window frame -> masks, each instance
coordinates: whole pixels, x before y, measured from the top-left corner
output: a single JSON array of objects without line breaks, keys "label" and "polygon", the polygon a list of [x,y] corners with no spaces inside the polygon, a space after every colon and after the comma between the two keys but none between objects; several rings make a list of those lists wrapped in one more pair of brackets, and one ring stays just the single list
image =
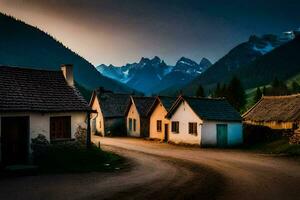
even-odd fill
[{"label": "window frame", "polygon": [[179,121],[172,121],[171,124],[171,132],[173,133],[177,133],[178,135],[179,131]]},{"label": "window frame", "polygon": [[162,132],[162,120],[157,120],[156,123],[156,128],[157,132]]},{"label": "window frame", "polygon": [[197,136],[198,134],[198,130],[197,126],[198,126],[197,122],[189,122],[188,125],[188,132],[189,134]]},{"label": "window frame", "polygon": [[72,139],[72,135],[71,131],[72,127],[71,116],[52,116],[49,118],[50,126],[50,141],[57,141],[64,140],[68,140]]}]

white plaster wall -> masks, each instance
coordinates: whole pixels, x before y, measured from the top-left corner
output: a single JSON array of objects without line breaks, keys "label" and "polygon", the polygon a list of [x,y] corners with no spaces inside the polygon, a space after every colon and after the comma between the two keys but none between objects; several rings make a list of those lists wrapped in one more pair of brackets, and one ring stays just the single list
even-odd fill
[{"label": "white plaster wall", "polygon": [[[196,144],[200,145],[202,128],[202,121],[194,112],[186,102],[182,102],[173,115],[170,120],[170,128],[169,141],[171,141],[175,143],[181,143]],[[188,131],[189,122],[196,122],[197,124],[197,136],[189,134]],[[179,121],[179,133],[173,133],[171,129],[171,122],[173,121]]]},{"label": "white plaster wall", "polygon": [[[79,125],[80,126],[86,129],[86,113],[84,112],[80,112],[58,113],[49,113],[45,114],[37,113],[33,113],[27,112],[29,113],[4,113],[6,114],[1,113],[0,116],[0,139],[1,137],[1,117],[12,117],[25,116],[29,116],[29,130],[30,128],[29,136],[29,140],[28,142],[30,143],[32,138],[34,138],[38,136],[38,134],[42,134],[46,136],[47,140],[51,141],[50,140],[50,117],[63,116],[71,116],[71,137],[74,138],[75,133]],[[1,151],[0,153],[0,161],[1,159]],[[1,145],[0,147],[0,152],[1,150]]]},{"label": "white plaster wall", "polygon": [[[126,119],[127,135],[133,137],[140,137],[140,118],[135,105],[133,104],[131,104],[131,106],[127,115]],[[132,130],[129,130],[129,118],[132,118]],[[134,132],[133,125],[133,119],[136,119],[136,129]]]},{"label": "white plaster wall", "polygon": [[227,124],[228,128],[228,136],[227,140],[228,146],[232,146],[242,144],[243,142],[242,123],[234,122],[211,121],[210,121],[204,121],[202,129],[202,139],[201,144],[204,146],[216,146],[217,144],[217,124]]},{"label": "white plaster wall", "polygon": [[[165,130],[165,124],[169,124],[169,136],[170,134],[170,129],[171,131],[170,125],[170,121],[167,119],[165,117],[167,113],[166,109],[164,108],[162,104],[158,104],[151,115],[150,120],[150,135],[149,137],[151,138],[164,140]],[[157,129],[157,120],[161,120],[162,122],[162,128],[161,132],[158,132]]]},{"label": "white plaster wall", "polygon": [[97,111],[97,113],[93,113],[91,119],[96,119],[96,128],[97,132],[101,134],[103,136],[105,136],[104,132],[105,128],[104,130],[105,123],[104,125],[104,119],[101,109],[99,102],[97,97],[95,97],[94,102],[92,104],[92,109]]}]

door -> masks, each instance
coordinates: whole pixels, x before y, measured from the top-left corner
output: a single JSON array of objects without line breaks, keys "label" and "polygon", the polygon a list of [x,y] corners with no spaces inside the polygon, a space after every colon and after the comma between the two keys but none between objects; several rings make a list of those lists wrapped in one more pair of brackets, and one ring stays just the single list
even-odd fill
[{"label": "door", "polygon": [[164,131],[164,141],[167,142],[168,140],[169,133],[169,129],[168,126],[169,128],[168,124],[165,124],[165,125],[164,129],[165,127]]},{"label": "door", "polygon": [[2,117],[1,120],[1,133],[2,135],[1,140],[1,144],[2,160],[5,165],[18,164],[24,164],[27,162],[29,147],[29,117]]},{"label": "door", "polygon": [[217,124],[217,146],[220,147],[225,147],[227,146],[228,136],[228,128],[227,124]]}]

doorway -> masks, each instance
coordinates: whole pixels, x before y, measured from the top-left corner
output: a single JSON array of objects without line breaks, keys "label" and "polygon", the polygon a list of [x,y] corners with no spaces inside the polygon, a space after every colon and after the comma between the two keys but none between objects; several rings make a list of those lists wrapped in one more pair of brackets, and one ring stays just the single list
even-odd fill
[{"label": "doorway", "polygon": [[226,147],[228,143],[228,128],[227,124],[217,124],[217,146],[220,147]]},{"label": "doorway", "polygon": [[2,117],[1,120],[1,136],[2,134],[1,144],[2,160],[3,164],[7,165],[16,164],[24,164],[28,161],[29,147],[29,117]]},{"label": "doorway", "polygon": [[166,124],[164,126],[164,141],[167,142],[169,138],[169,126],[170,125]]}]

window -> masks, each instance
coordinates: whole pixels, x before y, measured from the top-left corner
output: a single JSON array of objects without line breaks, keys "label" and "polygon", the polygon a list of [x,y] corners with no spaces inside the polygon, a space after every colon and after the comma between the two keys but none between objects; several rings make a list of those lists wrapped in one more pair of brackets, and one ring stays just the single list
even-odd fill
[{"label": "window", "polygon": [[133,119],[133,130],[136,131],[136,119]]},{"label": "window", "polygon": [[70,139],[71,137],[71,116],[62,116],[58,117],[50,117],[50,138],[51,140],[64,139]]},{"label": "window", "polygon": [[131,132],[132,128],[132,118],[129,118],[129,129]]},{"label": "window", "polygon": [[197,135],[197,123],[192,122],[192,124],[190,121],[189,126],[189,134],[196,135]]},{"label": "window", "polygon": [[161,132],[162,130],[162,121],[161,120],[157,120],[157,132]]},{"label": "window", "polygon": [[171,129],[173,133],[179,133],[179,122],[178,121],[174,121],[173,120]]}]

